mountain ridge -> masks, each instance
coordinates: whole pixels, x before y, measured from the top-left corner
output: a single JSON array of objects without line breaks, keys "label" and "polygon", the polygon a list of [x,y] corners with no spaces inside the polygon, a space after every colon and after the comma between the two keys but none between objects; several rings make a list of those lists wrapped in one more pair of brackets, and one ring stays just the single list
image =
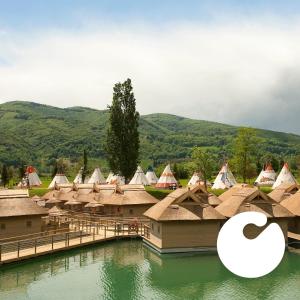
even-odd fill
[{"label": "mountain ridge", "polygon": [[[40,165],[57,158],[64,157],[75,160],[81,156],[83,148],[87,148],[92,158],[105,159],[104,143],[109,111],[79,106],[64,108],[33,102],[19,101],[12,101],[0,104],[0,130],[2,137],[0,141],[0,162],[16,165],[22,163]],[[168,160],[181,160],[189,157],[192,147],[199,146],[210,148],[220,155],[230,152],[230,147],[239,127],[222,123],[188,118],[171,114],[161,113],[154,113],[140,116],[141,159],[153,162],[160,162]],[[263,140],[259,148],[262,152],[274,154],[280,156],[287,156],[300,153],[300,135],[263,129],[257,129],[258,134]]]}]

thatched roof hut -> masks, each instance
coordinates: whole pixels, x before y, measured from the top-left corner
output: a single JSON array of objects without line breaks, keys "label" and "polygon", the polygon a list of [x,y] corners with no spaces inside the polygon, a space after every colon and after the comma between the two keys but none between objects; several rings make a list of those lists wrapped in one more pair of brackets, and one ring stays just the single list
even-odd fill
[{"label": "thatched roof hut", "polygon": [[215,249],[219,230],[221,225],[227,219],[209,204],[209,195],[200,184],[189,188],[180,188],[171,193],[162,200],[147,210],[143,215],[150,219],[150,226],[149,233],[145,235],[144,240],[148,245],[160,252],[182,252]]}]

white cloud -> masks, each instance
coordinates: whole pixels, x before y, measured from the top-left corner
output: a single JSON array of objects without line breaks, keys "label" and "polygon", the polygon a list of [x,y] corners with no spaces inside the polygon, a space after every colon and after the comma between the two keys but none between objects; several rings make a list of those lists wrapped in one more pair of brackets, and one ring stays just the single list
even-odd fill
[{"label": "white cloud", "polygon": [[103,109],[111,102],[113,84],[128,77],[132,79],[139,109],[141,113],[163,112],[233,124],[241,124],[278,130],[300,133],[300,125],[298,118],[300,111],[299,97],[300,65],[300,23],[283,24],[279,22],[248,21],[206,25],[195,23],[167,26],[161,28],[140,25],[120,27],[106,25],[77,31],[59,30],[19,34],[6,31],[0,35],[0,101],[27,100],[63,107],[76,106],[86,106]]}]

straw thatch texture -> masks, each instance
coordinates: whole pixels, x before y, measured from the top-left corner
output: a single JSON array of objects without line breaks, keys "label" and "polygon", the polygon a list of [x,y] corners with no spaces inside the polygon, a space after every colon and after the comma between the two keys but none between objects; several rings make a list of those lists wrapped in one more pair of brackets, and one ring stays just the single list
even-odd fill
[{"label": "straw thatch texture", "polygon": [[280,202],[290,196],[296,192],[300,189],[300,187],[298,184],[292,183],[283,183],[277,187],[271,192],[267,195],[277,202]]},{"label": "straw thatch texture", "polygon": [[220,219],[225,219],[226,218],[216,211],[213,207],[208,204],[203,202],[201,198],[196,195],[197,191],[203,188],[199,185],[192,189],[186,188],[182,188],[178,189],[171,193],[166,197],[162,200],[147,210],[144,215],[151,219],[158,221],[166,221],[177,220],[194,221]]},{"label": "straw thatch texture", "polygon": [[28,198],[8,198],[4,199],[0,199],[0,217],[9,217],[20,216],[39,215],[47,215],[48,213],[47,209],[43,208],[39,206]]},{"label": "straw thatch texture", "polygon": [[0,189],[0,199],[5,198],[3,199],[10,198],[24,198],[29,197],[29,194],[28,189]]},{"label": "straw thatch texture", "polygon": [[283,207],[275,201],[261,191],[254,187],[254,188],[243,187],[238,190],[235,190],[235,193],[231,195],[231,197],[224,201],[218,206],[217,205],[216,210],[226,217],[231,217],[239,213],[244,212],[252,211],[264,213],[268,218],[282,218],[293,217],[293,215],[290,211]]},{"label": "straw thatch texture", "polygon": [[280,206],[281,205],[286,208],[295,215],[298,216],[300,216],[300,191],[298,191],[298,192],[285,199],[280,202]]},{"label": "straw thatch texture", "polygon": [[250,185],[246,184],[237,184],[227,190],[219,196],[218,197],[222,202],[227,200],[228,199],[234,194],[242,188],[252,188],[259,189],[256,187],[254,187]]}]

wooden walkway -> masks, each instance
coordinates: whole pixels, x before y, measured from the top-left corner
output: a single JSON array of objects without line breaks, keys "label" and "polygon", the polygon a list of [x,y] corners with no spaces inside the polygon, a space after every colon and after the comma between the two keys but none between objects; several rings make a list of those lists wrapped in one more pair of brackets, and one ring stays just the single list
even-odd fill
[{"label": "wooden walkway", "polygon": [[70,223],[70,231],[47,234],[40,233],[37,237],[25,236],[25,238],[17,240],[9,241],[9,239],[4,240],[0,240],[0,265],[10,263],[48,254],[94,244],[116,239],[135,238],[142,236],[148,232],[148,226],[142,223],[133,223],[123,222],[121,223],[114,220],[108,220],[104,223],[93,222],[89,221],[84,221],[76,219],[72,219]]}]

